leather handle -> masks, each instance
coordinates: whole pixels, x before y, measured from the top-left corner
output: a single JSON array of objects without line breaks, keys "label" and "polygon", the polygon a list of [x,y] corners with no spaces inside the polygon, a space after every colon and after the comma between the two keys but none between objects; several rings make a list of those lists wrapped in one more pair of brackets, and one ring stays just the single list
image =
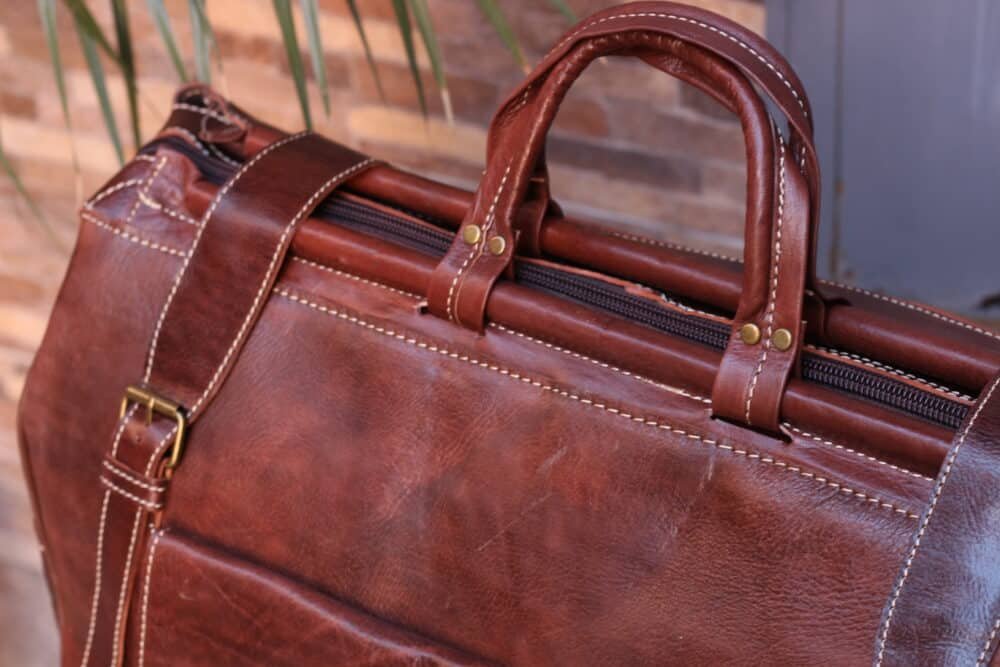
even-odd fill
[{"label": "leather handle", "polygon": [[[731,338],[713,393],[713,412],[718,416],[771,431],[778,431],[781,396],[796,362],[801,343],[803,294],[811,271],[812,225],[818,203],[818,170],[806,103],[773,70],[757,62],[758,52],[745,53],[744,45],[720,28],[673,13],[680,6],[669,3],[638,3],[597,13],[568,35],[499,111],[491,126],[491,149],[486,172],[457,238],[433,274],[427,299],[431,313],[482,331],[486,300],[497,277],[511,266],[518,210],[538,172],[546,134],[569,87],[595,58],[613,54],[637,55],[729,102],[739,115],[744,131],[748,161],[748,190],[743,291]],[[775,128],[754,83],[787,114],[793,142],[790,149]],[[761,333],[746,343],[739,333],[743,325],[753,325]],[[777,345],[773,334],[780,332]]]}]

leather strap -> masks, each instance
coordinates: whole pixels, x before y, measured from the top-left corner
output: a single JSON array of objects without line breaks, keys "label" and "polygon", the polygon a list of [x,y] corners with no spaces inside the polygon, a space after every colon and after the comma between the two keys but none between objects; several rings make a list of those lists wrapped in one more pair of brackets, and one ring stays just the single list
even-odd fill
[{"label": "leather strap", "polygon": [[[157,322],[141,383],[146,391],[179,404],[189,428],[205,410],[228,375],[267,300],[297,225],[345,180],[374,164],[373,160],[308,132],[284,138],[260,150],[221,188],[203,218],[191,250],[181,266]],[[163,457],[173,446],[178,423],[133,402],[119,422],[101,474],[105,492],[99,522],[96,570],[91,619],[80,665],[123,665],[126,630],[133,589],[151,529],[159,522],[165,506],[172,471]]]},{"label": "leather strap", "polygon": [[882,621],[875,642],[874,667],[898,667],[914,665],[956,665],[980,667],[989,663],[1000,639],[1000,393],[1000,375],[986,389],[957,436],[939,474],[928,505],[917,528],[883,612]]}]

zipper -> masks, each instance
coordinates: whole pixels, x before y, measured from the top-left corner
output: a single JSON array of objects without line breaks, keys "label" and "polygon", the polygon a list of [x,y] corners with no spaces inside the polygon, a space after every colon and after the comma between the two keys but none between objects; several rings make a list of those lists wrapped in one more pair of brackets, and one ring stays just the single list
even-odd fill
[{"label": "zipper", "polygon": [[[646,326],[661,332],[721,350],[726,348],[730,334],[728,325],[693,312],[689,313],[659,306],[654,300],[629,293],[623,286],[525,261],[515,260],[515,281],[519,284],[577,302]],[[965,404],[913,386],[900,380],[804,350],[801,356],[801,375],[804,380],[837,390],[954,429],[962,423],[968,409]],[[444,256],[451,244],[454,233],[420,224],[334,193],[319,205],[315,217],[436,257]],[[205,179],[217,185],[224,183],[235,170],[224,161],[207,154],[183,139],[169,136],[148,143],[140,152],[150,154],[162,146],[182,154],[196,165]],[[423,214],[391,206],[402,213],[420,218],[435,226],[441,225]]]}]

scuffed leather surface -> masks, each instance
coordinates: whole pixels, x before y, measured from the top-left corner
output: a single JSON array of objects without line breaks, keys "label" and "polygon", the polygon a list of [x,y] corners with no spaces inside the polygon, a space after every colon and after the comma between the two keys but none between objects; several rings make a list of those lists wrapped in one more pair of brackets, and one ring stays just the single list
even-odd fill
[{"label": "scuffed leather surface", "polygon": [[299,667],[306,665],[349,665],[355,667],[486,667],[491,664],[373,618],[320,593],[314,589],[245,560],[201,544],[185,536],[170,532],[157,534],[151,562],[146,563],[140,623],[133,627],[133,645],[140,648],[134,657],[148,667],[247,665]]},{"label": "scuffed leather surface", "polygon": [[988,388],[959,433],[940,474],[886,606],[876,644],[876,667],[890,667],[916,665],[985,665],[996,650],[997,637],[1000,633],[1000,530],[997,523],[1000,513],[1000,394],[1000,376]]}]

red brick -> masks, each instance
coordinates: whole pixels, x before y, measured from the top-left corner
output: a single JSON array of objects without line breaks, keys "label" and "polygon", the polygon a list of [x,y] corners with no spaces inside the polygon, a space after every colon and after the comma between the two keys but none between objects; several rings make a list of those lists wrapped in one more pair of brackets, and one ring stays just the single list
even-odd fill
[{"label": "red brick", "polygon": [[686,159],[660,156],[633,150],[613,148],[595,143],[554,136],[549,138],[546,155],[550,161],[603,173],[610,179],[643,183],[669,190],[697,192],[701,189],[701,174],[697,164]]},{"label": "red brick", "polygon": [[654,108],[636,104],[624,104],[616,115],[612,136],[647,147],[685,156],[690,159],[724,160],[738,163],[746,158],[741,126],[715,121],[705,121],[677,115],[661,113]]}]

